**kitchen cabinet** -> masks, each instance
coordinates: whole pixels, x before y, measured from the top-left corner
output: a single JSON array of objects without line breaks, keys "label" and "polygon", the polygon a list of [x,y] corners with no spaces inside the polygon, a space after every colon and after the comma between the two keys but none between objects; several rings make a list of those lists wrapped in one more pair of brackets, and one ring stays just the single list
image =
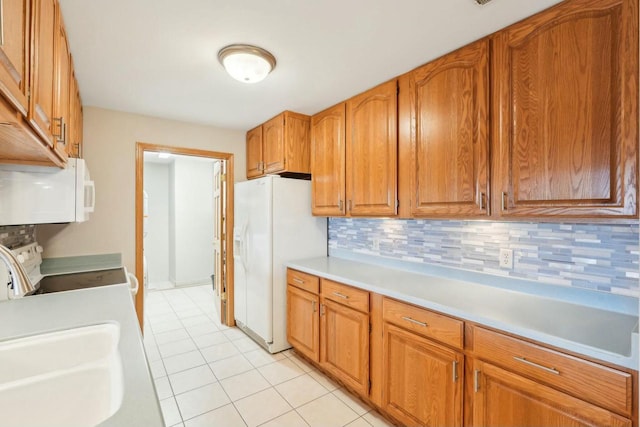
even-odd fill
[{"label": "kitchen cabinet", "polygon": [[310,359],[315,362],[319,362],[319,313],[318,278],[299,272],[292,270],[287,270],[287,341],[299,352]]},{"label": "kitchen cabinet", "polygon": [[352,216],[394,216],[397,212],[397,157],[398,145],[397,122],[397,104],[398,87],[397,80],[392,80],[356,96],[346,101],[346,189],[348,214]]},{"label": "kitchen cabinet", "polygon": [[312,214],[320,216],[342,216],[346,214],[345,160],[345,144],[346,128],[345,103],[341,103],[311,117],[311,164],[312,186]]},{"label": "kitchen cabinet", "polygon": [[406,425],[437,426],[461,426],[463,418],[463,372],[464,356],[462,352],[442,345],[446,343],[462,350],[463,322],[440,314],[384,297],[382,315],[384,320],[383,327],[383,409]]},{"label": "kitchen cabinet", "polygon": [[364,396],[368,396],[369,390],[369,329],[368,292],[359,290],[327,280],[322,279],[321,283],[320,336],[320,365],[326,370],[355,391]]},{"label": "kitchen cabinet", "polygon": [[285,111],[256,128],[247,132],[247,178],[253,178],[269,174],[280,174],[287,175],[310,174],[310,117],[289,111]]},{"label": "kitchen cabinet", "polygon": [[55,63],[55,91],[54,120],[58,126],[58,134],[56,135],[54,148],[57,154],[64,159],[68,158],[68,153],[70,126],[71,98],[70,89],[72,76],[71,71],[71,60],[66,31],[59,5],[56,8],[56,40]]},{"label": "kitchen cabinet", "polygon": [[264,168],[263,163],[263,152],[262,129],[262,125],[247,132],[246,140],[247,176],[248,179],[257,177],[263,175]]},{"label": "kitchen cabinet", "polygon": [[493,126],[494,130],[493,162],[495,182],[492,201],[495,212],[500,218],[543,217],[637,217],[638,125],[638,2],[634,0],[572,0],[558,5],[495,34],[492,45]]},{"label": "kitchen cabinet", "polygon": [[433,61],[402,77],[409,80],[409,90],[399,96],[409,97],[409,111],[411,123],[410,140],[410,199],[412,216],[419,217],[437,216],[442,217],[485,217],[490,213],[487,197],[489,193],[489,129],[488,116],[489,94],[489,41],[483,39]]},{"label": "kitchen cabinet", "polygon": [[632,427],[631,420],[604,409],[598,407],[512,372],[507,371],[489,363],[473,360],[469,381],[473,382],[473,392],[471,400],[472,414],[471,426],[502,426],[509,427],[538,426],[603,426]]},{"label": "kitchen cabinet", "polygon": [[29,20],[30,16],[30,0],[3,0],[0,18],[0,26],[2,33],[2,43],[0,43],[0,92],[23,116],[27,117],[28,105],[29,59],[30,52],[29,45],[31,24]]},{"label": "kitchen cabinet", "polygon": [[60,137],[61,125],[60,120],[54,120],[54,111],[56,103],[56,72],[55,68],[56,42],[60,34],[56,29],[56,15],[58,6],[56,0],[32,0],[32,28],[34,52],[32,57],[31,74],[31,93],[29,113],[29,122],[34,129],[47,145],[48,144],[53,150],[56,138]]},{"label": "kitchen cabinet", "polygon": [[69,157],[80,158],[82,157],[83,134],[83,111],[81,99],[76,78],[73,75],[70,81],[70,110],[69,141],[67,145],[67,152]]}]

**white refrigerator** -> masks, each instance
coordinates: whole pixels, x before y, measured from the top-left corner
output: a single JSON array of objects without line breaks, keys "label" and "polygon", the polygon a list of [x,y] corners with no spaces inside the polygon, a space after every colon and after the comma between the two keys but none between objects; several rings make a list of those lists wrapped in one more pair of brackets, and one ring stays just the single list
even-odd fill
[{"label": "white refrigerator", "polygon": [[317,256],[327,256],[327,219],[311,216],[311,181],[269,176],[235,184],[234,199],[234,316],[237,324],[245,333],[270,352],[275,353],[291,347],[286,340],[286,272],[285,261]]}]

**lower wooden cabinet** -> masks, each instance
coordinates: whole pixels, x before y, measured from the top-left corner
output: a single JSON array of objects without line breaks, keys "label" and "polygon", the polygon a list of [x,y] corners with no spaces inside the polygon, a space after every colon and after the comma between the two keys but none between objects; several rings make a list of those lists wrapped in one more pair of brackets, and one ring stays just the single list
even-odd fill
[{"label": "lower wooden cabinet", "polygon": [[430,340],[385,322],[384,327],[383,350],[383,409],[406,425],[437,426],[462,426],[463,415],[462,411],[463,395],[463,367],[464,356],[458,352],[437,344]]},{"label": "lower wooden cabinet", "polygon": [[472,409],[472,419],[469,426],[501,426],[505,427],[562,426],[572,427],[591,426],[632,427],[632,422],[626,418],[511,372],[504,370],[485,362],[474,360],[468,380],[473,383],[473,393],[470,402]]},{"label": "lower wooden cabinet", "polygon": [[319,362],[319,317],[318,313],[319,301],[319,296],[300,289],[292,285],[288,285],[287,290],[287,339],[292,346],[299,352],[315,362]]},{"label": "lower wooden cabinet", "polygon": [[369,388],[369,314],[361,312],[330,300],[323,297],[321,303],[320,363],[323,368],[341,380],[347,385],[364,396],[368,396]]}]

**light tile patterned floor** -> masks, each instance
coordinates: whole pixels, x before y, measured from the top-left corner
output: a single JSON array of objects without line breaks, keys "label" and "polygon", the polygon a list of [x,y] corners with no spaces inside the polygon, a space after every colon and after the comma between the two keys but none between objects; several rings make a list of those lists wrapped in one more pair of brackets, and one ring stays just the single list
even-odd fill
[{"label": "light tile patterned floor", "polygon": [[270,355],[238,329],[221,325],[213,308],[213,291],[209,285],[188,288],[157,291],[150,291],[146,294],[144,342],[165,420],[167,426],[203,427],[208,426],[340,427],[391,426],[382,417],[358,399],[303,361],[291,351]]}]

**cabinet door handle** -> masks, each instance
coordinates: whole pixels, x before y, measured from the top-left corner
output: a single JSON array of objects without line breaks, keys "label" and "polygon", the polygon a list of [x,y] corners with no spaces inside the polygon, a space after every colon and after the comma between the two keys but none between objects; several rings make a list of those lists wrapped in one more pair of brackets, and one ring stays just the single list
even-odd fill
[{"label": "cabinet door handle", "polygon": [[479,380],[480,370],[474,370],[474,392],[478,392],[479,390]]},{"label": "cabinet door handle", "polygon": [[350,212],[352,208],[352,205],[351,200],[348,200],[347,203],[347,211]]},{"label": "cabinet door handle", "polygon": [[343,299],[349,299],[349,296],[342,294],[338,292],[333,292],[333,295]]},{"label": "cabinet door handle", "polygon": [[514,360],[515,360],[528,365],[545,371],[546,372],[551,373],[555,375],[559,375],[560,373],[559,371],[554,368],[550,368],[536,363],[528,360],[526,358],[522,357],[514,356]]},{"label": "cabinet door handle", "polygon": [[458,363],[455,359],[452,364],[453,364],[453,381],[454,383],[457,382],[458,376],[457,371]]},{"label": "cabinet door handle", "polygon": [[53,120],[51,121],[55,123],[55,127],[57,127],[58,131],[58,133],[54,133],[52,128],[52,135],[58,142],[62,142],[63,124],[63,117],[55,117],[51,119]]},{"label": "cabinet door handle", "polygon": [[[508,206],[508,193],[504,192],[503,192],[501,194],[501,206],[503,211],[507,210]],[[507,200],[507,202],[505,202],[505,197]]]},{"label": "cabinet door handle", "polygon": [[314,314],[317,310],[316,309],[316,301],[312,301],[312,308]]},{"label": "cabinet door handle", "polygon": [[428,327],[428,324],[424,322],[421,322],[417,320],[410,318],[412,317],[403,316],[402,319],[411,323],[416,324],[423,327]]},{"label": "cabinet door handle", "polygon": [[485,193],[483,192],[481,192],[479,198],[479,208],[480,210],[484,210],[485,208]]},{"label": "cabinet door handle", "polygon": [[338,203],[338,207],[340,212],[342,212],[343,208],[343,202],[339,197]]},{"label": "cabinet door handle", "polygon": [[325,315],[325,306],[324,304],[320,304],[320,315],[323,316]]},{"label": "cabinet door handle", "polygon": [[293,278],[293,281],[296,283],[300,284],[304,284],[305,282],[305,281],[298,278]]}]

